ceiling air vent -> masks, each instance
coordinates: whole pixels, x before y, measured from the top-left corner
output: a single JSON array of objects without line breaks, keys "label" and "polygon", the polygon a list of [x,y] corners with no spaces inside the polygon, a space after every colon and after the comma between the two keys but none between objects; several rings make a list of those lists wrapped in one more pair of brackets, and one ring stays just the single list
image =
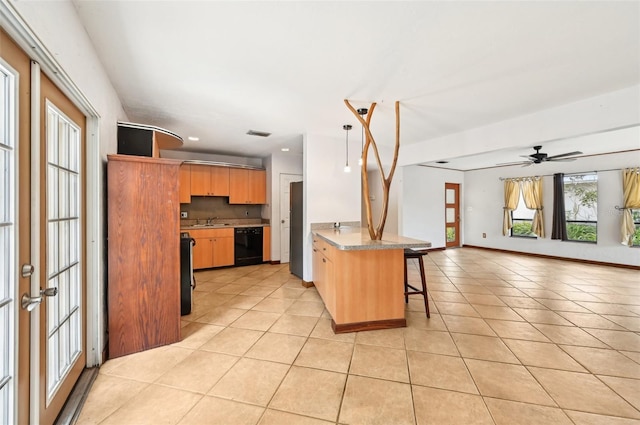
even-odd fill
[{"label": "ceiling air vent", "polygon": [[267,137],[271,135],[271,133],[267,132],[253,130],[249,130],[246,134],[248,135],[264,137]]}]

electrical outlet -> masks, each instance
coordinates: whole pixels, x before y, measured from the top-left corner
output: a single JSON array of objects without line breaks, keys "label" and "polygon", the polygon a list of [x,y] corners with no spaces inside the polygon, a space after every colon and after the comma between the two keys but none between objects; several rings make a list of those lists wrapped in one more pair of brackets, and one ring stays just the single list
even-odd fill
[{"label": "electrical outlet", "polygon": [[182,218],[188,218],[188,213],[185,211],[181,211],[180,216]]},{"label": "electrical outlet", "polygon": [[486,233],[482,233],[482,237],[485,238],[486,238]]}]

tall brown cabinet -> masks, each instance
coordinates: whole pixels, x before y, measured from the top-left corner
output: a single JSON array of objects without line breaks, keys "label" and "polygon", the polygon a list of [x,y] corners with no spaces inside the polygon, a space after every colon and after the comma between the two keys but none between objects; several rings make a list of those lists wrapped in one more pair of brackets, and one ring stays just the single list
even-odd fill
[{"label": "tall brown cabinet", "polygon": [[109,155],[107,172],[108,186],[108,308],[109,359],[180,341],[180,278],[179,225],[179,172],[181,161],[125,155]]}]

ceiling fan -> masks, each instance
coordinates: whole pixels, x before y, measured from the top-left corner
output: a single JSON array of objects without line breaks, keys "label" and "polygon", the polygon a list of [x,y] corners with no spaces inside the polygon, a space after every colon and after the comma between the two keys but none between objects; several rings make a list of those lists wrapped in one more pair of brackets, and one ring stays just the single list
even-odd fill
[{"label": "ceiling fan", "polygon": [[530,155],[519,155],[522,157],[528,159],[524,161],[496,164],[499,165],[514,165],[521,164],[524,166],[529,166],[533,164],[539,164],[543,162],[567,162],[576,160],[572,156],[576,155],[580,155],[583,153],[581,151],[577,151],[571,152],[550,156],[548,154],[541,152],[542,146],[534,146],[533,148],[536,152]]}]

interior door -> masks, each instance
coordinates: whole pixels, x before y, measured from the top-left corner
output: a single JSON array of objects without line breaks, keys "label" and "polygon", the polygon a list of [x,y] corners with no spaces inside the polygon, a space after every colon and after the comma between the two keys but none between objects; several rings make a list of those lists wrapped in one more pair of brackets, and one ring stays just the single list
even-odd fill
[{"label": "interior door", "polygon": [[280,216],[281,220],[280,227],[280,263],[288,263],[290,260],[290,183],[295,182],[302,181],[302,175],[294,174],[280,174]]},{"label": "interior door", "polygon": [[445,221],[446,243],[446,247],[460,247],[460,218],[459,189],[460,185],[455,183],[445,183]]},{"label": "interior door", "polygon": [[85,305],[86,293],[84,231],[85,216],[84,187],[84,160],[85,116],[72,103],[45,75],[40,75],[40,129],[40,194],[39,225],[42,242],[40,252],[40,288],[47,291],[40,307],[39,398],[39,424],[53,424],[86,364],[85,339],[86,334]]},{"label": "interior door", "polygon": [[4,31],[0,30],[0,252],[0,344],[3,348],[0,352],[0,423],[29,423],[30,417],[30,312],[20,308],[20,296],[31,292],[31,276],[22,276],[21,265],[31,264],[30,187],[30,59]]}]

